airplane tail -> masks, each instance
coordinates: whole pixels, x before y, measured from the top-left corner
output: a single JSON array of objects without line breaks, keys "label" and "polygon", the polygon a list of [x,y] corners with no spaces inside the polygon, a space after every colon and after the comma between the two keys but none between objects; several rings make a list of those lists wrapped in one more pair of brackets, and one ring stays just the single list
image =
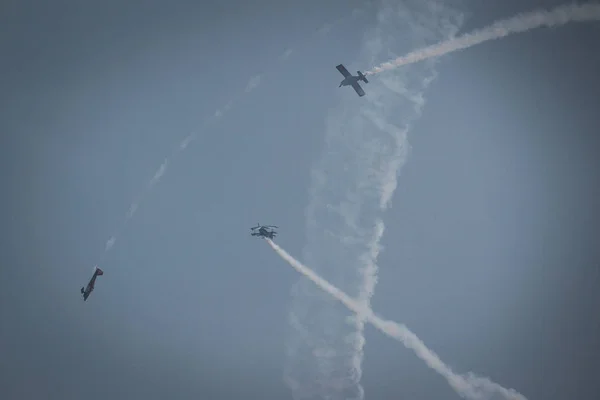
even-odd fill
[{"label": "airplane tail", "polygon": [[81,289],[81,293],[84,294],[85,291],[83,286]]},{"label": "airplane tail", "polygon": [[365,76],[361,71],[357,71],[358,75],[360,80],[364,81],[365,83],[369,83],[369,82]]},{"label": "airplane tail", "polygon": [[102,275],[104,274],[103,270],[97,267],[96,266],[97,271],[97,275]]}]

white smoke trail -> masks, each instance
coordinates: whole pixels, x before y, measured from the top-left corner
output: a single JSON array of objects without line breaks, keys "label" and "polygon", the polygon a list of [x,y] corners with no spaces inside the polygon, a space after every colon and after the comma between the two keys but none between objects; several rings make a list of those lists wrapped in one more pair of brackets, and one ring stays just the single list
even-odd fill
[{"label": "white smoke trail", "polygon": [[254,89],[259,86],[262,76],[260,75],[256,75],[250,79],[244,91],[247,93],[251,92]]},{"label": "white smoke trail", "polygon": [[554,27],[563,25],[571,22],[596,21],[600,20],[600,3],[589,3],[585,4],[568,4],[559,6],[551,10],[540,10],[517,15],[509,19],[498,21],[486,28],[434,45],[417,50],[406,55],[384,63],[367,71],[364,75],[371,75],[428,59],[434,57],[438,57],[453,52],[465,49],[487,41],[502,38],[511,34],[524,32],[541,27]]},{"label": "white smoke trail", "polygon": [[[255,90],[260,84],[266,72],[264,72],[250,78],[243,90],[233,97],[222,107],[215,110],[214,113],[203,122],[196,132],[192,132],[182,140],[179,143],[172,152],[170,156],[166,158],[149,181],[144,190],[131,204],[121,225],[110,237],[106,242],[103,256],[113,248],[120,234],[125,228],[150,192],[159,182],[163,177],[170,162],[183,151],[187,149],[192,142],[198,137],[198,133],[207,127],[211,122],[215,122],[225,115],[241,97]],[[349,20],[353,20],[361,15],[361,9],[354,9],[351,14],[340,17],[332,22],[326,24],[330,29]],[[295,50],[291,48],[287,48],[277,59],[281,62],[285,62]],[[303,44],[308,45],[313,39],[318,39],[323,32],[317,32],[310,36],[312,37]],[[367,3],[365,7],[370,7],[372,3]],[[276,68],[279,64],[270,66]]]},{"label": "white smoke trail", "polygon": [[461,375],[457,374],[447,365],[412,332],[404,325],[379,317],[363,302],[354,300],[344,292],[337,288],[295,259],[284,250],[269,239],[265,239],[270,246],[287,262],[295,269],[323,290],[340,302],[347,308],[358,315],[358,319],[369,322],[383,333],[401,342],[406,348],[410,349],[433,370],[445,378],[450,386],[462,397],[472,400],[483,400],[500,398],[515,400],[526,400],[525,396],[512,389],[507,389],[485,377],[480,377],[472,373]]},{"label": "white smoke trail", "polygon": [[150,181],[148,185],[149,187],[153,187],[164,175],[166,172],[168,166],[169,160],[168,158],[164,160],[164,161],[159,167]]},{"label": "white smoke trail", "polygon": [[[396,186],[396,177],[408,153],[406,136],[412,122],[420,116],[424,102],[422,93],[435,77],[433,62],[402,70],[397,76],[387,76],[366,85],[367,96],[359,98],[351,91],[341,93],[347,100],[331,113],[327,121],[326,152],[312,173],[311,199],[306,211],[308,243],[304,251],[304,258],[323,275],[354,296],[361,305],[368,308],[377,282],[376,260],[381,249],[379,242],[385,230],[381,215],[389,203]],[[295,399],[363,399],[364,391],[360,384],[364,341],[364,322],[356,318],[350,320],[325,296],[302,279],[294,288],[290,323],[292,328],[287,341],[287,357],[285,380],[292,390]],[[389,57],[389,48],[419,45],[451,36],[459,30],[461,16],[440,3],[415,0],[385,6],[379,11],[377,25],[363,47],[364,63]],[[398,43],[396,37],[407,42]]]},{"label": "white smoke trail", "polygon": [[115,236],[111,236],[107,241],[105,245],[105,251],[109,251],[112,248],[116,241],[116,237]]},{"label": "white smoke trail", "polygon": [[292,49],[286,49],[279,58],[282,60],[286,59],[292,55],[293,51]]}]

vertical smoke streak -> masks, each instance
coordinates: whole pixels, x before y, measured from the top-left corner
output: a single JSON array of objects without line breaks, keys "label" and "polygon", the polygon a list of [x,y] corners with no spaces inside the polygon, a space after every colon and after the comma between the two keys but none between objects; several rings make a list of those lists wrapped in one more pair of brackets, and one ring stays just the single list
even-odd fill
[{"label": "vertical smoke streak", "polygon": [[[369,307],[377,280],[376,259],[381,248],[379,242],[384,230],[381,214],[388,205],[396,185],[396,176],[407,155],[406,135],[412,121],[419,117],[423,103],[422,93],[435,76],[432,62],[427,62],[372,81],[366,86],[367,96],[359,98],[352,93],[339,93],[345,100],[327,117],[326,146],[323,156],[312,171],[311,199],[306,211],[308,242],[304,250],[304,258],[320,275],[355,298],[365,307]],[[365,394],[360,383],[363,345],[363,321],[355,317],[347,318],[347,312],[308,282],[302,280],[293,287],[290,317],[291,328],[286,347],[287,358],[284,378],[296,399],[362,399]],[[419,46],[448,38],[458,32],[461,16],[437,2],[412,1],[396,4],[385,0],[378,13],[376,26],[363,43],[361,65],[389,58],[391,50]]]}]

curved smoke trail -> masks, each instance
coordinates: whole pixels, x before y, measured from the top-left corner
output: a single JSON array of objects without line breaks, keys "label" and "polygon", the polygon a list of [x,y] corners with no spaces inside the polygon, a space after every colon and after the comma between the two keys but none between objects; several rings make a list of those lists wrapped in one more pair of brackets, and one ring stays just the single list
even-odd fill
[{"label": "curved smoke trail", "polygon": [[[130,205],[121,225],[110,237],[105,243],[105,247],[99,265],[102,261],[102,258],[112,249],[121,233],[126,227],[135,214],[141,204],[166,173],[168,167],[176,157],[188,147],[198,136],[199,132],[209,127],[211,123],[215,123],[227,113],[240,98],[256,89],[265,75],[269,73],[268,68],[267,70],[250,78],[244,89],[230,99],[223,107],[219,108],[202,122],[197,131],[191,133],[176,144],[171,152],[157,169],[152,177],[141,192]],[[366,9],[372,6],[372,2],[366,2],[361,9],[357,8],[352,10],[352,12],[324,25],[313,33],[304,43],[296,48],[296,50],[310,44],[314,40],[320,39],[324,35],[337,26],[347,21],[351,21],[356,19],[363,15]],[[282,63],[287,61],[294,52],[294,48],[286,48],[278,58],[279,63],[272,63],[269,68],[276,68]]]},{"label": "curved smoke trail", "polygon": [[600,21],[600,3],[588,3],[586,4],[567,4],[559,6],[551,10],[540,10],[517,15],[509,19],[498,21],[486,28],[434,45],[414,51],[406,55],[384,63],[366,72],[365,75],[373,75],[378,73],[425,60],[434,57],[438,57],[456,51],[462,50],[487,41],[502,38],[511,34],[524,32],[541,27],[553,27],[563,25],[571,22]]},{"label": "curved smoke trail", "polygon": [[[304,259],[321,275],[368,308],[377,282],[376,259],[381,248],[379,242],[384,230],[381,215],[389,203],[396,186],[397,173],[403,164],[408,150],[406,136],[411,123],[419,117],[424,102],[422,93],[435,77],[434,62],[428,62],[370,82],[367,88],[368,95],[360,99],[350,92],[339,92],[344,101],[328,115],[324,155],[312,171],[311,199],[306,211],[308,242],[304,250]],[[286,345],[287,359],[284,378],[296,399],[362,399],[365,393],[360,383],[364,340],[363,332],[364,322],[356,318],[346,319],[347,312],[307,281],[303,280],[294,285],[290,320],[291,330]],[[377,16],[377,25],[363,42],[361,65],[389,57],[390,49],[418,46],[450,37],[458,31],[462,18],[460,14],[435,1],[412,0],[399,5],[385,1]]]}]

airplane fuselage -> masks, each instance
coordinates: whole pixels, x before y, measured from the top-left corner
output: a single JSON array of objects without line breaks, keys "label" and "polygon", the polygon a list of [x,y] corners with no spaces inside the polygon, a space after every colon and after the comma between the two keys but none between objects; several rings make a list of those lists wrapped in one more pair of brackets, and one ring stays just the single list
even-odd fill
[{"label": "airplane fuselage", "polygon": [[83,293],[83,298],[85,302],[89,296],[94,289],[94,287],[89,285],[88,285]]},{"label": "airplane fuselage", "polygon": [[85,288],[81,288],[81,292],[83,296],[84,301],[86,301],[94,289],[96,280],[99,275],[103,275],[103,271],[97,268],[94,272],[93,276],[92,277]]},{"label": "airplane fuselage", "polygon": [[84,291],[83,292],[84,302],[89,297],[91,293],[94,289],[95,285],[96,275],[94,275],[92,279],[87,285]]},{"label": "airplane fuselage", "polygon": [[359,81],[361,79],[357,76],[352,76],[352,75],[343,79],[340,84],[339,87],[346,86],[350,86]]},{"label": "airplane fuselage", "polygon": [[274,239],[276,232],[272,231],[270,231],[264,228],[260,228],[257,232],[252,233],[252,236],[257,236],[267,238]]},{"label": "airplane fuselage", "polygon": [[368,79],[366,77],[361,71],[357,71],[357,76],[352,75],[343,65],[344,64],[340,64],[335,67],[345,78],[340,82],[339,87],[346,86],[351,86],[355,90],[357,94],[361,97],[365,95],[365,93],[361,86],[360,87],[359,81],[366,83],[368,83]]}]

